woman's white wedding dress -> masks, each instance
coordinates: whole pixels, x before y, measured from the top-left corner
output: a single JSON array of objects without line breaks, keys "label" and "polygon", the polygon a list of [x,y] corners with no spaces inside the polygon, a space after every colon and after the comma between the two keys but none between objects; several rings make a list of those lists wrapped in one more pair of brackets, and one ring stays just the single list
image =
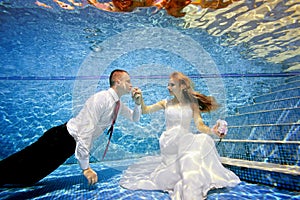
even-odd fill
[{"label": "woman's white wedding dress", "polygon": [[161,136],[159,140],[160,144],[161,155],[144,157],[135,164],[131,165],[124,173],[120,181],[120,185],[125,188],[132,190],[158,190],[167,191],[172,199],[179,200],[199,200],[205,198],[209,190],[214,188],[231,187],[236,186],[241,180],[231,171],[227,169],[221,164],[219,156],[215,147],[214,141],[208,134],[193,134],[190,130],[190,125],[193,118],[192,109],[188,106],[180,107],[168,106],[165,111],[166,123],[166,130]]}]

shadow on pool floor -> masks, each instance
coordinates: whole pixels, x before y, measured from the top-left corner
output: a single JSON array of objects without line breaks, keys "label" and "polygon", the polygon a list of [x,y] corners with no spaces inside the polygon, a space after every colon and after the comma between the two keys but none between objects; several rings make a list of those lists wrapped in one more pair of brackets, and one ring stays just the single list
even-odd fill
[{"label": "shadow on pool floor", "polygon": [[[168,194],[160,191],[131,191],[120,187],[118,183],[120,179],[122,172],[132,161],[128,162],[119,161],[117,162],[98,163],[92,164],[92,168],[97,172],[99,181],[96,185],[90,186],[88,185],[77,164],[71,165],[62,165],[55,171],[35,185],[23,188],[13,187],[4,187],[0,188],[0,199],[4,200],[27,199],[81,199],[122,200],[132,199],[136,200],[140,199],[153,200],[170,200]],[[208,200],[212,200],[219,199],[223,200],[260,199],[300,199],[300,193],[282,190],[262,185],[252,184],[245,182],[243,182],[234,188],[227,188],[212,190],[208,193]]]}]

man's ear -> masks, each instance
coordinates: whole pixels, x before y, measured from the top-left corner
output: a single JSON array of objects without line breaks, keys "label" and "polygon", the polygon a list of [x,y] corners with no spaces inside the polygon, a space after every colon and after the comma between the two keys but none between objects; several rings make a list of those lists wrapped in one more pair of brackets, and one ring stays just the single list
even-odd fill
[{"label": "man's ear", "polygon": [[121,81],[119,80],[121,79],[118,79],[115,81],[116,85],[119,85]]}]

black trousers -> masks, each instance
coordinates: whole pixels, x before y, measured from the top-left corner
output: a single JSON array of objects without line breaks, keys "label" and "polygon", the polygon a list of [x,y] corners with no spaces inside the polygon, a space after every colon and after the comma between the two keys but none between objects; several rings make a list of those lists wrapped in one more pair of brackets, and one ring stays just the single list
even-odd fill
[{"label": "black trousers", "polygon": [[29,146],[22,150],[6,158],[0,162],[0,185],[9,184],[13,184],[30,185],[35,183],[45,177],[56,169],[62,164],[71,156],[75,153],[76,143],[73,137],[68,133],[67,128],[65,124],[55,127],[54,127],[47,131],[35,142]]}]

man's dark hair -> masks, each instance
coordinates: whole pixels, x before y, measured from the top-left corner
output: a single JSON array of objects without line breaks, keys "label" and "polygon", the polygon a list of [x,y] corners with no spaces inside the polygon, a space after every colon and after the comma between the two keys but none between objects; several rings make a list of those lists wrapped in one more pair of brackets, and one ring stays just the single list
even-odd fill
[{"label": "man's dark hair", "polygon": [[124,70],[120,69],[116,69],[112,71],[110,75],[109,80],[110,87],[112,87],[115,83],[116,77],[120,75],[122,73],[127,73],[128,75],[128,72]]}]

